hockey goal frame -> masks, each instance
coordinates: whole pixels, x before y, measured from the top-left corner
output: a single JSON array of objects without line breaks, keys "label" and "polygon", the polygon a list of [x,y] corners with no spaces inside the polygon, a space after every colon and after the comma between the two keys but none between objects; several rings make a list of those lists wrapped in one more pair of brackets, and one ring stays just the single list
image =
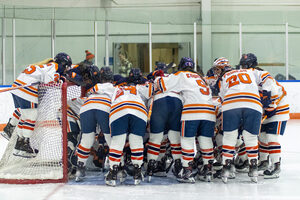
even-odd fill
[{"label": "hockey goal frame", "polygon": [[[62,117],[61,119],[62,123],[62,127],[61,125],[62,131],[62,161],[63,175],[61,179],[6,179],[0,178],[0,183],[11,184],[34,184],[55,183],[64,183],[68,182],[68,171],[67,150],[68,141],[67,136],[67,106],[68,108],[67,101],[67,88],[70,86],[74,86],[75,84],[68,82],[64,82],[61,87],[61,102],[62,108],[61,106]],[[81,88],[81,96],[84,96],[85,92],[84,88],[82,86]]]}]

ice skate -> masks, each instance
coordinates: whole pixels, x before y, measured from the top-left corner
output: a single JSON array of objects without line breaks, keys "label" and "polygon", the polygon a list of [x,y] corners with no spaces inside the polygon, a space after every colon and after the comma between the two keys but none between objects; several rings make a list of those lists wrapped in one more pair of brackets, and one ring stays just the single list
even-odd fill
[{"label": "ice skate", "polygon": [[268,160],[264,160],[263,162],[262,160],[258,166],[258,172],[259,176],[264,176],[264,171],[268,170],[269,166],[269,161]]},{"label": "ice skate", "polygon": [[126,180],[127,174],[124,168],[124,166],[119,166],[119,171],[118,169],[117,177],[120,181],[120,183],[122,183]]},{"label": "ice skate", "polygon": [[225,165],[223,165],[223,167],[221,177],[223,182],[226,183],[227,183],[229,177],[232,172],[231,170],[232,170],[231,164],[232,166],[232,160],[228,159],[226,160],[225,161]]},{"label": "ice skate", "polygon": [[181,159],[176,159],[174,163],[174,167],[173,167],[172,171],[175,177],[178,177],[179,172],[181,171],[182,167]]},{"label": "ice skate", "polygon": [[204,165],[201,166],[198,170],[198,179],[202,181],[211,182],[212,178],[213,172],[212,173],[213,160],[210,160],[208,164]]},{"label": "ice skate", "polygon": [[140,184],[141,181],[144,181],[144,177],[141,170],[141,166],[140,168],[136,163],[134,166],[134,173],[133,175],[134,185],[136,185]]},{"label": "ice skate", "polygon": [[153,175],[157,177],[165,177],[167,176],[166,169],[166,164],[164,160],[160,160],[162,161],[158,161],[156,167],[154,171],[154,174]]},{"label": "ice skate", "polygon": [[10,139],[15,128],[15,126],[14,126],[10,123],[11,119],[10,117],[9,121],[5,127],[4,128],[2,133],[1,131],[1,134],[4,138],[8,140]]},{"label": "ice skate", "polygon": [[156,161],[154,159],[150,159],[148,163],[147,168],[146,174],[148,177],[148,182],[150,182],[152,177],[154,173],[154,171],[156,167]]},{"label": "ice skate", "polygon": [[23,138],[18,136],[18,138],[15,147],[13,155],[18,156],[25,158],[31,158],[35,157],[38,152],[38,150],[33,150],[30,145],[30,141],[29,138]]},{"label": "ice skate", "polygon": [[117,176],[119,167],[117,166],[119,165],[113,165],[113,166],[112,170],[111,167],[105,179],[106,186],[107,185],[112,186],[116,186]]},{"label": "ice skate", "polygon": [[264,172],[264,179],[272,179],[279,178],[281,170],[280,167],[280,162],[277,162],[277,164],[276,162],[272,168],[272,169],[273,170],[269,169],[265,171]]},{"label": "ice skate", "polygon": [[223,167],[221,163],[219,162],[215,162],[214,164],[213,162],[213,167],[212,167],[214,172],[216,172],[213,174],[213,178],[217,178],[221,179],[222,169]]},{"label": "ice skate", "polygon": [[254,159],[250,160],[250,163],[248,176],[250,177],[251,181],[257,183],[258,179],[258,172],[257,159]]},{"label": "ice skate", "polygon": [[178,182],[185,183],[195,183],[195,180],[192,167],[192,163],[190,161],[189,166],[190,167],[183,167],[179,173],[177,179]]},{"label": "ice skate", "polygon": [[235,170],[240,173],[245,173],[249,172],[249,165],[248,160],[243,161],[239,160],[240,161],[236,164],[235,165]]},{"label": "ice skate", "polygon": [[86,169],[83,162],[79,161],[78,161],[77,165],[77,169],[75,175],[75,181],[78,182],[82,181],[83,179],[84,176],[85,178],[85,173]]}]

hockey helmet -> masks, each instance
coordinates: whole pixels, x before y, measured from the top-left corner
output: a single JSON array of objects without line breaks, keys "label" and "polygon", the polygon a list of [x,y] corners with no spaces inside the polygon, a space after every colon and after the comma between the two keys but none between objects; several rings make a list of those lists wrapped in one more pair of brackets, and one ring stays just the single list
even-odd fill
[{"label": "hockey helmet", "polygon": [[55,61],[58,65],[58,67],[57,72],[62,75],[63,74],[64,74],[67,67],[71,67],[72,63],[72,61],[71,57],[67,54],[62,52],[63,53],[58,53],[54,58],[54,63]]},{"label": "hockey helmet", "polygon": [[110,67],[102,67],[100,70],[100,81],[103,83],[108,82],[112,82],[114,79],[113,73]]},{"label": "hockey helmet", "polygon": [[247,53],[249,54],[243,54],[240,60],[240,61],[239,65],[244,69],[254,68],[258,65],[257,61],[257,57],[252,53]]},{"label": "hockey helmet", "polygon": [[178,70],[192,70],[194,69],[194,65],[195,65],[193,60],[191,58],[187,57],[183,57],[180,61],[179,65],[178,66]]}]

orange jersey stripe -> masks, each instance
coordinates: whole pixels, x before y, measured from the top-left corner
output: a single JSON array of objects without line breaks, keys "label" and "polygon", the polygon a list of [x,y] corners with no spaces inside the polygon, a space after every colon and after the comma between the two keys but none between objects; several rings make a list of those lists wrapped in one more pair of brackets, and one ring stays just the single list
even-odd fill
[{"label": "orange jersey stripe", "polygon": [[147,113],[143,110],[137,107],[133,106],[123,106],[117,109],[111,113],[110,114],[109,116],[111,117],[111,116],[117,112],[118,112],[125,109],[135,109],[143,113],[147,116]]},{"label": "orange jersey stripe", "polygon": [[241,93],[237,93],[231,94],[225,96],[224,99],[231,97],[243,95],[252,96],[258,98],[259,99],[261,98],[257,95],[252,93],[248,93],[242,92]]},{"label": "orange jersey stripe", "polygon": [[261,107],[262,107],[262,104],[258,101],[253,100],[249,99],[234,99],[236,100],[232,100],[224,102],[222,105],[231,104],[229,103],[243,102],[249,102],[257,104]]},{"label": "orange jersey stripe", "polygon": [[199,113],[204,113],[211,114],[215,115],[215,112],[211,111],[207,111],[199,110],[200,111],[196,110],[194,111],[182,111],[182,114],[186,114]]},{"label": "orange jersey stripe", "polygon": [[112,106],[111,109],[112,109],[122,104],[126,103],[130,103],[137,104],[141,106],[146,109],[145,105],[142,104],[138,102],[134,101],[124,101],[119,103],[118,103]]},{"label": "orange jersey stripe", "polygon": [[108,103],[99,101],[90,101],[88,102],[83,104],[83,106],[93,103],[101,104],[105,105],[109,107],[112,106]]},{"label": "orange jersey stripe", "polygon": [[196,107],[206,107],[215,108],[215,106],[207,104],[186,104],[188,105],[184,105],[183,108]]}]

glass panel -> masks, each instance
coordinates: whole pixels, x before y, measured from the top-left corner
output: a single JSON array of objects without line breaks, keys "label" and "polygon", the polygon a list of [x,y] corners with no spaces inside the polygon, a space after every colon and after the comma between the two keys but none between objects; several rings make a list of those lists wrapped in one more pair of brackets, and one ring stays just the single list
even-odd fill
[{"label": "glass panel", "polygon": [[300,80],[300,65],[299,67],[300,59],[299,53],[300,41],[300,27],[298,26],[289,26],[289,33],[288,37],[289,47],[289,80],[294,80],[292,79]]},{"label": "glass panel", "polygon": [[16,19],[16,75],[17,77],[24,69],[27,65],[38,62],[51,57],[51,20],[40,20]]},{"label": "glass panel", "polygon": [[[155,62],[163,62],[167,64],[173,62],[178,65],[182,57],[190,57],[194,59],[193,47],[194,43],[194,37],[193,33],[194,29],[193,22],[190,22],[190,24],[181,25],[167,24],[164,25],[160,24],[153,24],[152,27],[152,68],[152,72],[155,68]],[[174,67],[169,70],[170,73],[176,71],[178,67]]]},{"label": "glass panel", "polygon": [[275,78],[279,80],[285,80],[285,25],[268,25],[270,26],[262,25],[243,25],[243,53],[253,53],[257,56],[258,60],[258,66],[269,72]]},{"label": "glass panel", "polygon": [[239,25],[227,25],[215,24],[217,25],[212,25],[212,51],[211,66],[208,68],[205,66],[208,71],[212,66],[212,65],[215,59],[220,57],[224,57],[228,59],[230,63],[231,66],[234,67],[238,64],[240,58],[239,47]]},{"label": "glass panel", "polygon": [[114,73],[119,73],[127,76],[131,68],[140,68],[143,73],[149,72],[149,58],[148,35],[148,24],[133,23],[117,22],[111,22],[109,25],[109,35],[110,33],[109,42],[109,48],[110,54],[108,55],[113,55],[113,65],[114,65],[113,69]]},{"label": "glass panel", "polygon": [[85,50],[87,50],[94,54],[94,21],[75,21],[59,20],[55,20],[56,28],[56,34],[55,49],[55,53],[64,52],[70,55],[74,64],[84,61],[86,57]]}]

